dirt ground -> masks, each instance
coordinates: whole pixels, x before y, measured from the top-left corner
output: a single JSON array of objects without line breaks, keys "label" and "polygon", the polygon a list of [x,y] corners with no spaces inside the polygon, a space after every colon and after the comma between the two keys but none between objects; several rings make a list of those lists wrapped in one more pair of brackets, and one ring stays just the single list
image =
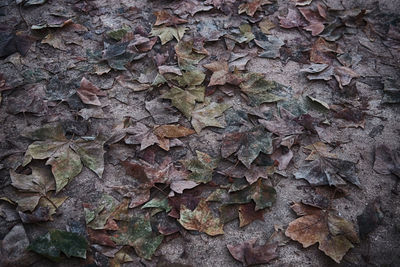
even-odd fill
[{"label": "dirt ground", "polygon": [[[319,140],[329,143],[339,158],[355,162],[361,186],[346,185],[346,197],[332,199],[331,207],[342,217],[357,225],[357,218],[371,201],[379,198],[383,219],[379,226],[346,254],[340,264],[335,263],[314,245],[306,248],[292,239],[277,249],[278,257],[269,262],[268,266],[400,266],[400,188],[397,176],[379,174],[373,170],[375,146],[383,144],[393,149],[399,147],[400,135],[400,109],[398,104],[382,104],[382,87],[375,82],[388,78],[400,80],[400,58],[399,47],[389,47],[378,39],[372,42],[361,28],[353,28],[351,34],[344,34],[337,42],[343,51],[352,51],[362,59],[351,67],[360,77],[353,79],[353,86],[359,92],[354,96],[334,90],[326,81],[310,81],[301,70],[307,64],[290,59],[285,62],[281,49],[281,58],[271,59],[252,56],[246,66],[246,71],[265,74],[265,78],[291,87],[294,92],[312,96],[331,105],[347,101],[361,105],[362,100],[367,100],[368,106],[364,127],[350,127],[347,121],[333,118],[330,113],[319,109],[311,110],[309,114],[329,120],[330,124],[324,134],[304,138],[300,144],[292,147],[293,157],[283,176],[275,173],[269,178],[277,193],[276,203],[264,213],[264,221],[257,220],[240,229],[238,219],[225,224],[223,235],[215,236],[181,230],[181,234],[164,240],[150,261],[140,258],[132,251],[133,262],[126,263],[121,266],[242,266],[229,253],[226,245],[234,245],[257,237],[259,244],[264,244],[274,232],[274,227],[280,226],[284,229],[297,217],[289,206],[294,202],[299,202],[311,196],[315,189],[305,179],[295,179],[294,174],[301,166],[309,153],[302,148]],[[85,26],[88,31],[65,43],[65,49],[57,49],[40,41],[44,37],[42,32],[35,32],[36,39],[25,56],[15,53],[0,60],[0,71],[6,78],[6,83],[16,88],[2,92],[0,123],[1,150],[0,175],[1,195],[12,199],[13,192],[9,172],[21,165],[24,153],[32,141],[19,135],[27,127],[38,127],[50,122],[61,122],[64,128],[77,135],[95,136],[99,133],[111,134],[113,128],[127,117],[151,126],[155,124],[145,107],[145,102],[153,99],[159,94],[158,90],[134,92],[118,84],[115,79],[120,73],[137,75],[145,72],[142,65],[134,71],[122,71],[112,70],[102,75],[93,74],[87,67],[87,50],[102,50],[105,32],[119,28],[125,24],[133,28],[141,23],[146,29],[150,29],[155,20],[153,11],[167,9],[175,1],[112,1],[96,0],[88,2],[100,8],[92,14],[74,11],[75,0],[53,0],[41,5],[20,9],[13,0],[2,0],[0,22],[24,31],[46,19],[52,11],[70,15],[75,22]],[[53,228],[64,230],[76,227],[85,230],[85,221],[82,203],[95,203],[105,192],[120,201],[124,197],[113,188],[118,185],[126,185],[131,179],[119,162],[144,156],[137,146],[118,143],[112,146],[105,147],[104,172],[102,179],[86,167],[58,195],[69,197],[58,209],[53,221],[43,222],[23,225],[30,241]],[[84,76],[101,89],[108,93],[108,97],[100,97],[104,118],[82,118],[82,110],[94,107],[82,103],[77,96],[71,102],[46,100],[48,108],[44,113],[11,112],[14,98],[33,97],[24,95],[24,88],[30,84],[37,84],[45,90],[54,75],[59,75],[61,81],[80,80]],[[219,158],[224,129],[207,127],[199,133],[180,139],[185,145],[168,151],[156,150],[156,160],[169,155],[176,161],[194,157],[196,149]],[[286,14],[288,7],[294,8],[294,1],[278,0],[275,4],[264,6],[261,12],[278,25],[270,32],[288,45],[314,40],[311,34],[299,29],[286,29],[279,27],[279,16]],[[356,0],[346,1],[328,1],[327,4],[349,10],[355,8],[371,10],[379,7],[381,14],[392,14],[400,19],[400,5],[396,1],[382,0],[377,2]],[[39,256],[33,266],[101,266],[109,266],[109,259],[91,245],[87,261],[71,258],[55,263]],[[205,47],[211,54],[201,61],[200,66],[225,57],[226,47],[222,39],[217,42],[207,42]],[[227,96],[220,89],[210,94],[211,99],[231,104],[235,109],[246,106],[242,95]],[[196,30],[195,24],[199,21],[226,16],[217,9],[187,17],[190,32]],[[0,240],[19,222],[6,220],[3,202],[0,217]],[[129,20],[121,15],[127,7],[136,7],[143,11],[141,19]],[[234,51],[258,51],[254,43],[242,48],[237,45]],[[179,120],[174,121],[190,128],[191,124],[183,115],[177,115]],[[272,105],[261,105],[259,110],[268,111]],[[161,47],[159,40],[154,47]]]}]

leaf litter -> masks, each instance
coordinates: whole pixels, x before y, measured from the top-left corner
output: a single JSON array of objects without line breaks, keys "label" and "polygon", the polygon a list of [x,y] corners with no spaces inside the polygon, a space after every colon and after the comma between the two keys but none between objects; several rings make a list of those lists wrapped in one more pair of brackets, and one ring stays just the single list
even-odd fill
[{"label": "leaf litter", "polygon": [[[54,262],[69,261],[71,257],[85,259],[85,264],[97,263],[101,252],[112,267],[135,261],[137,257],[158,262],[163,261],[159,247],[177,238],[204,233],[216,240],[231,232],[223,229],[235,219],[245,232],[258,224],[273,225],[279,200],[286,195],[285,180],[334,193],[365,189],[366,178],[357,171],[362,165],[343,154],[344,143],[328,134],[330,130],[368,127],[384,117],[373,113],[379,108],[399,104],[397,78],[382,72],[376,82],[369,84],[359,63],[365,64],[370,55],[349,41],[362,31],[371,42],[359,41],[369,50],[374,50],[377,38],[382,44],[395,60],[399,41],[395,18],[389,19],[380,11],[336,8],[324,1],[299,0],[289,5],[275,1],[249,0],[239,2],[230,0],[158,2],[102,7],[97,2],[77,1],[72,9],[65,6],[49,12],[47,1],[19,1],[1,9],[11,10],[16,17],[0,27],[0,59],[12,69],[1,69],[0,79],[1,105],[7,118],[3,116],[5,141],[1,143],[0,170],[10,182],[5,184],[1,200],[14,208],[17,222],[8,234],[2,233],[2,262],[9,264],[17,261],[28,266],[41,255]],[[372,199],[357,219],[359,230],[332,207],[342,199],[314,194],[290,207],[299,216],[285,227],[275,228],[274,236],[265,242],[261,236],[226,244],[232,257],[246,266],[282,261],[278,246],[291,246],[287,238],[301,243],[305,248],[318,243],[318,248],[339,264],[349,251],[381,225],[384,217],[380,201]],[[371,168],[378,174],[399,176],[398,148],[380,144],[375,147]],[[282,73],[290,61],[299,62],[297,76],[278,78],[267,70],[253,70],[258,60],[272,64],[282,64]],[[79,229],[62,219],[72,200],[82,204],[79,212],[72,211]],[[47,228],[46,221],[59,228],[27,235],[23,226]],[[317,84],[326,87],[323,92],[311,93],[309,88]],[[303,77],[308,86],[300,88],[292,81]],[[361,85],[380,84],[373,94]],[[15,234],[20,240],[14,247],[10,241]],[[53,66],[63,62],[66,66],[63,71]],[[283,33],[297,35],[293,41]],[[45,12],[35,19],[36,10]],[[378,56],[377,66],[384,64]],[[20,252],[7,255],[7,250]],[[85,187],[90,180],[91,190]],[[292,191],[290,198],[297,199]]]}]

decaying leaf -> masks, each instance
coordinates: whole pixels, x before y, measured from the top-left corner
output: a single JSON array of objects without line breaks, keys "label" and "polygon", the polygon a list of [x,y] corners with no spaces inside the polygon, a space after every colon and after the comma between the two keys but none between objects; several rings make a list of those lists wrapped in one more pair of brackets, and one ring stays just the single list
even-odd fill
[{"label": "decaying leaf", "polygon": [[196,158],[184,162],[187,169],[191,171],[191,173],[188,177],[188,181],[189,180],[199,183],[206,183],[212,180],[212,175],[214,170],[217,166],[218,165],[218,161],[207,154],[200,151],[196,151],[197,156],[197,160]]},{"label": "decaying leaf", "polygon": [[75,233],[58,230],[52,230],[43,236],[37,238],[29,245],[28,249],[46,257],[54,261],[59,261],[61,258],[61,251],[68,257],[76,257],[86,259],[86,251],[88,247],[88,244],[85,238],[80,235]]},{"label": "decaying leaf", "polygon": [[250,16],[254,16],[255,13],[262,5],[271,4],[273,3],[267,0],[250,0],[246,3],[244,3],[239,6],[238,13],[240,14],[245,13]]},{"label": "decaying leaf", "polygon": [[80,88],[77,89],[77,93],[78,95],[85,104],[89,104],[97,106],[101,106],[100,99],[99,101],[98,96],[104,96],[107,94],[106,93],[102,91],[92,83],[84,77],[83,77],[80,84]]},{"label": "decaying leaf", "polygon": [[178,41],[182,39],[187,29],[185,26],[178,26],[176,27],[153,27],[151,32],[151,36],[157,36],[161,39],[161,44],[163,45],[175,38]]},{"label": "decaying leaf", "polygon": [[111,196],[104,194],[96,205],[96,206],[86,203],[84,205],[84,209],[86,225],[90,228],[95,230],[104,229],[106,225],[109,218],[116,209],[118,202]]},{"label": "decaying leaf", "polygon": [[397,150],[391,149],[385,145],[383,144],[378,146],[375,149],[375,158],[373,168],[377,173],[384,174],[393,174],[400,178],[400,152],[397,148]]},{"label": "decaying leaf", "polygon": [[283,28],[287,28],[287,29],[305,26],[305,22],[300,13],[295,9],[289,8],[286,17],[281,16],[279,17],[280,21],[280,26]]},{"label": "decaying leaf", "polygon": [[181,206],[179,222],[185,229],[190,230],[194,230],[205,233],[212,236],[224,234],[223,225],[218,217],[214,217],[211,210],[208,206],[206,200],[202,199],[197,206],[193,211],[183,205]]},{"label": "decaying leaf", "polygon": [[356,169],[355,163],[349,161],[336,158],[336,156],[328,152],[327,146],[320,142],[307,148],[313,150],[307,159],[313,161],[309,163],[306,163],[294,174],[296,179],[305,179],[312,185],[329,185],[333,186],[344,185],[347,181],[359,187],[362,186],[361,185],[355,173]]},{"label": "decaying leaf", "polygon": [[240,221],[239,227],[243,227],[247,225],[256,220],[259,220],[264,221],[263,215],[263,211],[261,210],[256,211],[255,208],[255,204],[252,202],[249,203],[240,205],[238,210],[239,212],[239,223]]},{"label": "decaying leaf", "polygon": [[259,27],[261,31],[265,34],[271,34],[270,31],[272,29],[276,27],[276,26],[272,21],[267,18],[265,18],[259,23]]},{"label": "decaying leaf", "polygon": [[27,148],[23,164],[25,167],[33,159],[48,159],[46,164],[52,166],[52,170],[56,183],[56,191],[57,193],[63,188],[76,176],[81,172],[83,164],[101,177],[104,170],[104,162],[103,158],[105,152],[103,148],[104,141],[99,138],[92,140],[85,140],[81,139],[75,140],[69,140],[64,136],[64,132],[60,124],[52,125],[51,124],[32,131],[27,131],[24,136],[36,141]]},{"label": "decaying leaf", "polygon": [[359,242],[358,234],[356,232],[352,223],[340,217],[331,211],[323,210],[302,204],[296,203],[291,206],[298,216],[303,216],[290,223],[285,233],[290,238],[299,242],[306,248],[316,243],[319,243],[319,249],[323,251],[328,256],[338,263],[340,262],[349,249],[353,248],[355,243]]},{"label": "decaying leaf", "polygon": [[243,263],[244,266],[248,266],[268,263],[272,260],[278,257],[277,250],[278,245],[274,243],[270,244],[266,243],[266,244],[260,246],[256,245],[257,239],[251,239],[253,240],[246,241],[236,246],[232,245],[227,245],[228,250],[235,259]]},{"label": "decaying leaf", "polygon": [[205,87],[192,87],[185,90],[177,87],[172,87],[170,91],[162,95],[162,98],[166,99],[170,99],[173,106],[183,113],[188,119],[190,119],[195,106],[196,101],[199,102],[204,102],[204,97]]},{"label": "decaying leaf", "polygon": [[195,109],[192,113],[192,118],[191,123],[197,133],[200,133],[203,128],[208,127],[216,127],[223,128],[224,124],[217,120],[216,118],[222,116],[223,112],[231,107],[231,105],[229,104],[219,104],[215,102],[213,102],[208,105],[204,107],[200,105],[200,108]]},{"label": "decaying leaf", "polygon": [[274,81],[266,80],[262,74],[254,73],[249,73],[245,81],[240,84],[241,89],[249,98],[250,103],[252,106],[257,105],[257,106],[263,103],[271,103],[279,101],[284,99],[283,93],[285,93],[286,87]]},{"label": "decaying leaf", "polygon": [[163,235],[158,235],[153,232],[150,222],[147,218],[143,217],[134,217],[129,221],[125,222],[121,222],[120,229],[113,235],[112,240],[118,245],[125,245],[132,246],[140,257],[150,260],[152,256],[158,247],[161,243],[163,239]]},{"label": "decaying leaf", "polygon": [[264,34],[258,34],[255,40],[256,45],[263,49],[264,51],[259,54],[258,56],[264,58],[270,58],[272,59],[280,57],[280,49],[284,44],[284,42],[280,39],[276,37],[272,36],[262,35]]},{"label": "decaying leaf", "polygon": [[238,159],[248,168],[250,168],[251,163],[257,158],[260,152],[267,154],[272,154],[272,141],[271,136],[272,134],[265,131],[260,127],[256,127],[250,130],[242,132],[228,133],[224,135],[222,142],[221,151],[222,157],[226,158],[235,153],[236,152]]},{"label": "decaying leaf", "polygon": [[175,25],[187,23],[187,20],[182,19],[175,16],[171,14],[168,11],[164,10],[160,10],[162,11],[158,11],[154,12],[157,18],[155,23],[153,24],[156,26],[164,25],[165,26],[175,26]]}]

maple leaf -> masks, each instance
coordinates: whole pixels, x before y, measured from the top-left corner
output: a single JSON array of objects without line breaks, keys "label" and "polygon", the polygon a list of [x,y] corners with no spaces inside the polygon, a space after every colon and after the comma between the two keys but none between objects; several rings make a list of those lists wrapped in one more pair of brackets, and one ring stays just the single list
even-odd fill
[{"label": "maple leaf", "polygon": [[314,7],[299,7],[298,9],[305,19],[310,23],[308,26],[304,27],[304,29],[311,32],[313,36],[316,36],[323,32],[325,28],[324,24],[326,16],[326,12],[323,6],[319,4],[318,4],[316,8]]},{"label": "maple leaf", "polygon": [[251,164],[258,156],[260,152],[267,154],[272,154],[272,144],[271,133],[265,132],[262,128],[258,126],[246,131],[240,132],[228,133],[224,135],[222,142],[221,151],[222,157],[226,158],[236,152],[238,159],[248,168],[250,168]]},{"label": "maple leaf", "polygon": [[236,191],[238,192],[229,193],[226,201],[223,203],[227,205],[236,204],[244,204],[249,203],[253,200],[256,204],[255,211],[261,210],[266,208],[271,207],[276,200],[276,190],[272,187],[267,184],[267,179],[258,179],[258,181],[249,186],[242,190]]},{"label": "maple leaf", "polygon": [[101,106],[101,104],[97,96],[106,96],[106,93],[101,90],[84,77],[83,77],[81,81],[80,86],[77,90],[77,93],[83,103],[97,106]]},{"label": "maple leaf", "polygon": [[104,142],[101,138],[97,138],[94,140],[86,140],[82,139],[74,140],[69,140],[65,137],[61,125],[58,124],[54,125],[46,125],[41,128],[31,131],[27,131],[22,135],[36,141],[29,145],[24,158],[23,166],[26,166],[33,159],[48,159],[45,165],[51,165],[56,184],[56,194],[63,188],[76,176],[81,172],[83,164],[97,174],[97,176],[101,178],[104,170],[104,161],[103,157],[105,152],[103,148]]},{"label": "maple leaf", "polygon": [[380,145],[375,147],[375,156],[374,161],[373,168],[377,173],[384,174],[393,174],[400,178],[400,152],[399,150],[391,149],[387,146],[385,145]]},{"label": "maple leaf", "polygon": [[220,173],[226,176],[234,178],[241,178],[245,177],[248,183],[252,184],[258,180],[258,178],[268,178],[268,169],[270,169],[266,166],[254,166],[254,165],[249,169],[244,166],[241,164],[233,164],[225,162],[223,162],[218,165],[218,173]]},{"label": "maple leaf", "polygon": [[265,245],[259,246],[256,245],[257,239],[252,239],[242,243],[238,245],[227,245],[228,250],[235,259],[243,263],[244,266],[248,266],[262,264],[267,263],[274,259],[278,257],[278,255],[276,252],[278,246],[276,243],[270,244],[266,243]]},{"label": "maple leaf", "polygon": [[[109,218],[113,213],[116,210],[118,201],[111,196],[104,194],[96,205],[97,206],[93,206],[89,204],[84,203],[84,210],[86,225],[90,228],[96,230],[100,229],[104,229]],[[115,230],[114,228],[109,230]]]},{"label": "maple leaf", "polygon": [[197,157],[197,159],[193,159],[185,161],[184,163],[186,167],[191,173],[186,179],[191,180],[198,183],[206,183],[212,180],[212,175],[214,170],[217,166],[218,164],[218,160],[214,159],[210,156],[207,154],[200,151],[196,151]]},{"label": "maple leaf", "polygon": [[248,43],[251,41],[255,38],[254,34],[252,32],[251,26],[248,24],[241,24],[238,29],[233,29],[230,34],[225,35],[225,37],[234,41],[240,44],[246,42],[244,43]]},{"label": "maple leaf", "polygon": [[208,105],[204,106],[205,105],[201,105],[192,112],[192,118],[191,123],[197,133],[200,133],[203,128],[208,127],[217,127],[222,128],[225,126],[215,118],[222,116],[223,112],[230,108],[233,105],[227,104],[219,104],[215,102],[213,102]]},{"label": "maple leaf", "polygon": [[263,103],[271,103],[279,101],[285,99],[282,94],[286,91],[286,87],[274,81],[265,80],[262,74],[255,73],[251,73],[246,76],[245,81],[240,84],[241,89],[249,98],[250,103],[252,106],[257,105],[257,106]]},{"label": "maple leaf", "polygon": [[41,116],[47,113],[48,109],[48,105],[46,99],[46,93],[43,86],[39,84],[35,84],[24,87],[24,90],[20,90],[8,98],[7,112],[12,114],[27,113],[31,113],[38,116]]},{"label": "maple leaf", "polygon": [[204,102],[204,97],[205,87],[191,87],[184,90],[177,87],[172,87],[169,92],[163,94],[161,97],[165,99],[170,99],[173,106],[175,107],[185,115],[189,119],[191,118],[191,114],[194,109],[196,101],[199,102]]},{"label": "maple leaf", "polygon": [[241,14],[245,12],[248,15],[252,17],[253,17],[255,13],[262,5],[271,4],[273,3],[267,0],[250,0],[249,2],[245,3],[243,3],[239,6],[238,13]]},{"label": "maple leaf", "polygon": [[175,26],[175,25],[187,23],[187,20],[182,19],[175,16],[164,10],[160,10],[162,11],[157,11],[153,13],[157,16],[156,21],[154,24],[156,26],[162,25],[167,26]]},{"label": "maple leaf", "polygon": [[145,162],[141,162],[133,161],[134,162],[123,161],[122,164],[126,170],[126,174],[133,177],[139,184],[136,186],[115,186],[112,188],[116,189],[126,196],[131,198],[131,202],[128,208],[133,208],[138,206],[146,202],[150,199],[150,191],[153,186],[157,183],[169,183],[169,173],[171,170],[171,162],[168,158],[160,165],[152,165]]},{"label": "maple leaf", "polygon": [[187,29],[185,26],[167,27],[163,26],[165,27],[153,27],[150,33],[152,37],[157,36],[161,39],[161,44],[163,45],[175,38],[178,41],[182,39]]},{"label": "maple leaf", "polygon": [[203,198],[197,206],[193,211],[188,208],[184,205],[181,206],[180,213],[180,217],[178,221],[185,229],[190,230],[194,230],[205,233],[212,236],[224,234],[223,228],[223,224],[221,223],[220,219],[213,216],[211,211],[206,202]]},{"label": "maple leaf", "polygon": [[263,210],[261,210],[255,211],[255,204],[252,202],[248,202],[250,203],[239,205],[238,211],[239,213],[239,227],[243,227],[251,223],[256,220],[264,221],[263,214]]},{"label": "maple leaf", "polygon": [[314,63],[326,64],[330,65],[332,62],[334,57],[333,53],[339,53],[338,48],[336,43],[330,42],[325,41],[324,39],[320,37],[314,43],[311,49],[310,54],[310,61]]},{"label": "maple leaf", "polygon": [[12,186],[23,192],[29,193],[17,200],[18,207],[23,211],[30,210],[28,211],[33,211],[39,203],[39,202],[42,197],[46,198],[49,191],[54,191],[56,187],[50,171],[44,168],[31,167],[32,173],[28,175],[23,174],[19,174],[12,170],[10,172],[11,181]]},{"label": "maple leaf", "polygon": [[305,22],[300,13],[295,9],[289,8],[286,17],[279,16],[280,22],[280,26],[283,28],[287,28],[287,29],[305,26]]},{"label": "maple leaf", "polygon": [[229,73],[229,67],[227,62],[225,61],[217,61],[203,65],[206,69],[211,70],[213,73],[210,79],[208,86],[220,85],[224,85],[227,81],[227,77]]},{"label": "maple leaf", "polygon": [[268,58],[276,58],[280,57],[280,49],[284,44],[284,42],[280,39],[276,37],[272,36],[267,36],[263,34],[260,33],[256,35],[255,44],[264,50],[264,52],[262,52],[258,55],[259,57]]},{"label": "maple leaf", "polygon": [[272,29],[276,27],[276,26],[272,21],[267,18],[264,18],[263,20],[259,22],[259,27],[260,29],[263,33],[268,35],[271,34],[270,31]]},{"label": "maple leaf", "polygon": [[76,233],[69,232],[58,230],[52,230],[43,236],[37,238],[29,245],[28,249],[46,257],[53,261],[59,261],[61,257],[60,253],[62,252],[68,257],[72,257],[70,256],[86,259],[86,251],[88,247],[88,244],[85,238],[80,235]]},{"label": "maple leaf", "polygon": [[285,235],[299,242],[306,248],[316,243],[319,243],[319,249],[323,251],[328,256],[332,258],[335,262],[339,263],[350,248],[354,248],[353,243],[357,243],[360,241],[352,223],[340,217],[331,211],[323,210],[299,203],[295,203],[291,207],[297,215],[301,217],[291,222],[286,230]]},{"label": "maple leaf", "polygon": [[120,230],[115,233],[112,237],[112,240],[118,245],[125,245],[132,246],[140,257],[150,260],[152,256],[158,247],[161,243],[163,239],[163,235],[158,235],[153,232],[150,222],[146,217],[135,217],[128,221],[120,223]]},{"label": "maple leaf", "polygon": [[361,185],[355,173],[355,163],[348,161],[339,159],[334,155],[328,152],[327,146],[323,143],[319,142],[305,148],[313,150],[306,160],[312,160],[311,162],[304,165],[294,174],[296,179],[305,179],[312,185],[332,185],[334,186],[346,184],[345,180],[354,184],[360,187]]},{"label": "maple leaf", "polygon": [[193,45],[194,45],[194,41],[192,40],[188,40],[190,41],[179,41],[177,45],[175,47],[175,51],[177,56],[178,62],[178,64],[182,69],[189,70],[193,68],[192,66],[196,65],[206,56],[203,54],[199,53],[195,51]]}]

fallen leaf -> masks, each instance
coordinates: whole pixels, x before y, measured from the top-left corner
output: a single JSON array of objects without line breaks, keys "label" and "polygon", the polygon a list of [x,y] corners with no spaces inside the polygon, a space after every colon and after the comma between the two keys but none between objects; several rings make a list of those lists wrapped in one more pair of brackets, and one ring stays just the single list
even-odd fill
[{"label": "fallen leaf", "polygon": [[236,42],[240,44],[243,43],[248,43],[254,39],[255,37],[253,33],[252,32],[251,26],[248,24],[241,24],[238,29],[231,30],[230,34],[225,35],[225,37]]},{"label": "fallen leaf", "polygon": [[208,206],[206,200],[202,199],[197,206],[193,211],[188,208],[184,205],[181,206],[180,217],[178,221],[185,229],[190,230],[194,230],[205,233],[211,236],[219,235],[224,233],[223,229],[223,225],[219,218],[214,217],[209,207]]},{"label": "fallen leaf", "polygon": [[295,211],[298,216],[303,216],[290,223],[285,233],[290,238],[299,242],[306,248],[316,243],[319,243],[319,249],[323,251],[328,256],[332,258],[335,262],[339,263],[348,250],[354,247],[353,243],[357,243],[360,241],[352,223],[342,218],[330,211],[322,210],[299,203],[295,203],[290,207]]},{"label": "fallen leaf", "polygon": [[261,8],[262,5],[271,4],[273,3],[267,0],[250,0],[246,3],[243,3],[239,5],[238,12],[240,14],[245,13],[249,16],[253,17],[256,11]]},{"label": "fallen leaf", "polygon": [[170,91],[160,96],[165,99],[170,99],[173,106],[183,113],[188,119],[190,119],[195,106],[196,101],[199,102],[204,102],[204,97],[205,87],[192,87],[185,90],[177,87],[172,87]]},{"label": "fallen leaf", "polygon": [[300,13],[295,9],[289,8],[286,16],[287,17],[279,16],[280,22],[280,26],[287,29],[305,26],[305,22]]},{"label": "fallen leaf", "polygon": [[86,203],[83,204],[84,208],[85,220],[87,227],[94,230],[105,229],[108,220],[113,213],[116,209],[118,204],[117,200],[111,196],[103,194],[100,200],[94,205]]},{"label": "fallen leaf", "polygon": [[45,222],[50,220],[51,219],[50,215],[50,211],[49,208],[40,206],[36,210],[29,214],[30,213],[24,213],[20,211],[18,212],[22,222],[25,223],[32,223]]},{"label": "fallen leaf", "polygon": [[382,174],[393,174],[400,178],[400,152],[399,150],[391,149],[387,146],[383,144],[375,147],[375,156],[374,161],[373,168],[377,173]]},{"label": "fallen leaf", "polygon": [[255,40],[256,45],[263,49],[264,51],[265,52],[261,52],[258,56],[264,58],[270,58],[272,59],[280,57],[280,49],[284,44],[284,42],[280,39],[276,37],[272,36],[268,36],[263,34],[258,34]]},{"label": "fallen leaf", "polygon": [[306,179],[310,184],[315,186],[324,185],[337,186],[346,184],[347,181],[359,187],[362,186],[355,173],[356,168],[355,163],[346,160],[342,160],[327,152],[327,148],[325,144],[319,142],[308,148],[309,149],[313,149],[311,154],[309,156],[308,160],[312,160],[313,162],[307,163],[300,167],[298,171],[294,174],[296,179]]},{"label": "fallen leaf", "polygon": [[276,251],[278,246],[274,243],[275,244],[270,244],[266,243],[265,245],[259,246],[256,245],[257,239],[252,239],[235,246],[233,245],[227,245],[228,250],[235,259],[243,263],[244,266],[248,266],[268,263],[272,260],[278,257],[278,255]]},{"label": "fallen leaf", "polygon": [[208,6],[204,5],[203,6],[204,2],[196,0],[183,0],[185,1],[180,1],[171,6],[172,9],[174,13],[182,17],[186,17],[188,13],[192,16],[193,16],[197,13],[203,11],[208,11],[212,9],[212,6]]},{"label": "fallen leaf", "polygon": [[175,16],[171,14],[165,10],[160,10],[162,11],[157,11],[153,13],[157,16],[156,21],[154,24],[156,26],[164,25],[165,26],[175,26],[179,24],[182,24],[187,23],[187,20],[182,19]]},{"label": "fallen leaf", "polygon": [[67,139],[64,135],[63,129],[59,124],[53,125],[50,124],[38,129],[31,131],[26,131],[24,136],[36,141],[29,146],[25,154],[23,165],[24,166],[30,163],[32,159],[48,159],[45,165],[51,165],[53,174],[56,182],[56,194],[63,188],[76,176],[82,171],[82,163],[94,172],[101,178],[104,170],[104,161],[103,157],[105,152],[103,148],[104,140],[98,139],[85,141],[87,140],[80,139],[72,141]]},{"label": "fallen leaf", "polygon": [[153,130],[154,134],[162,138],[175,138],[184,137],[196,133],[191,129],[187,128],[180,125],[160,125],[162,126],[158,126]]},{"label": "fallen leaf", "polygon": [[266,166],[257,166],[253,165],[250,169],[247,168],[241,164],[229,164],[226,162],[221,162],[218,166],[218,170],[217,172],[229,177],[236,178],[241,178],[245,177],[248,183],[252,184],[258,180],[258,178],[263,178],[267,179],[268,177],[268,167]]},{"label": "fallen leaf", "polygon": [[265,18],[260,22],[259,23],[259,27],[260,29],[263,33],[268,35],[271,34],[270,31],[272,29],[276,27],[276,26],[272,21],[267,18]]},{"label": "fallen leaf", "polygon": [[380,199],[376,199],[368,203],[364,210],[357,218],[358,225],[360,237],[363,240],[365,240],[371,232],[375,230],[382,222],[383,221],[384,215],[381,209]]},{"label": "fallen leaf", "polygon": [[193,181],[197,183],[206,183],[211,181],[212,179],[212,175],[214,171],[218,164],[218,161],[207,154],[200,151],[196,151],[197,159],[195,158],[185,161],[184,163],[187,169],[191,172],[187,178],[189,180]]},{"label": "fallen leaf", "polygon": [[151,31],[151,37],[157,36],[161,39],[161,44],[163,45],[175,38],[178,41],[182,39],[187,29],[185,26],[178,26],[176,27],[153,27]]},{"label": "fallen leaf", "polygon": [[239,212],[239,217],[240,227],[243,227],[251,223],[256,220],[264,221],[263,215],[263,211],[261,210],[255,211],[255,204],[252,202],[249,203],[240,205],[238,210]]},{"label": "fallen leaf", "polygon": [[154,253],[163,240],[163,236],[157,234],[153,232],[150,222],[147,218],[143,217],[133,217],[130,221],[126,222],[121,222],[120,229],[122,229],[118,231],[113,235],[112,240],[118,245],[125,245],[133,247],[136,251],[137,255],[148,260],[151,260],[151,258]]},{"label": "fallen leaf", "polygon": [[326,64],[330,65],[332,62],[334,58],[334,54],[338,52],[337,44],[332,42],[328,42],[326,41],[322,38],[318,38],[314,43],[311,49],[310,54],[310,61],[314,63]]},{"label": "fallen leaf", "polygon": [[81,81],[80,86],[77,91],[78,96],[79,96],[83,103],[97,106],[101,106],[101,104],[98,98],[98,96],[106,96],[106,93],[101,90],[96,86],[84,77],[83,77]]},{"label": "fallen leaf", "polygon": [[215,118],[222,116],[223,112],[230,108],[232,106],[229,104],[219,104],[215,102],[212,102],[208,105],[203,107],[203,105],[196,109],[192,112],[192,118],[191,123],[196,132],[200,134],[201,130],[207,127],[215,127],[224,128],[224,125]]},{"label": "fallen leaf", "polygon": [[51,230],[46,234],[37,238],[29,245],[28,250],[30,250],[46,257],[53,261],[59,261],[61,257],[60,253],[62,252],[68,257],[76,257],[86,259],[86,251],[88,247],[88,244],[85,238],[78,234],[59,230]]},{"label": "fallen leaf", "polygon": [[256,159],[260,152],[267,154],[272,154],[272,141],[271,136],[272,134],[265,131],[260,127],[256,127],[252,129],[244,132],[228,133],[224,135],[222,142],[221,151],[222,157],[226,158],[236,152],[238,158],[246,167],[250,169],[251,163]]},{"label": "fallen leaf", "polygon": [[284,94],[286,87],[274,81],[265,80],[263,74],[253,73],[249,73],[245,81],[240,84],[241,91],[245,93],[249,98],[250,103],[252,106],[259,105],[263,103],[271,103],[279,101],[284,99],[284,97],[280,95]]}]

